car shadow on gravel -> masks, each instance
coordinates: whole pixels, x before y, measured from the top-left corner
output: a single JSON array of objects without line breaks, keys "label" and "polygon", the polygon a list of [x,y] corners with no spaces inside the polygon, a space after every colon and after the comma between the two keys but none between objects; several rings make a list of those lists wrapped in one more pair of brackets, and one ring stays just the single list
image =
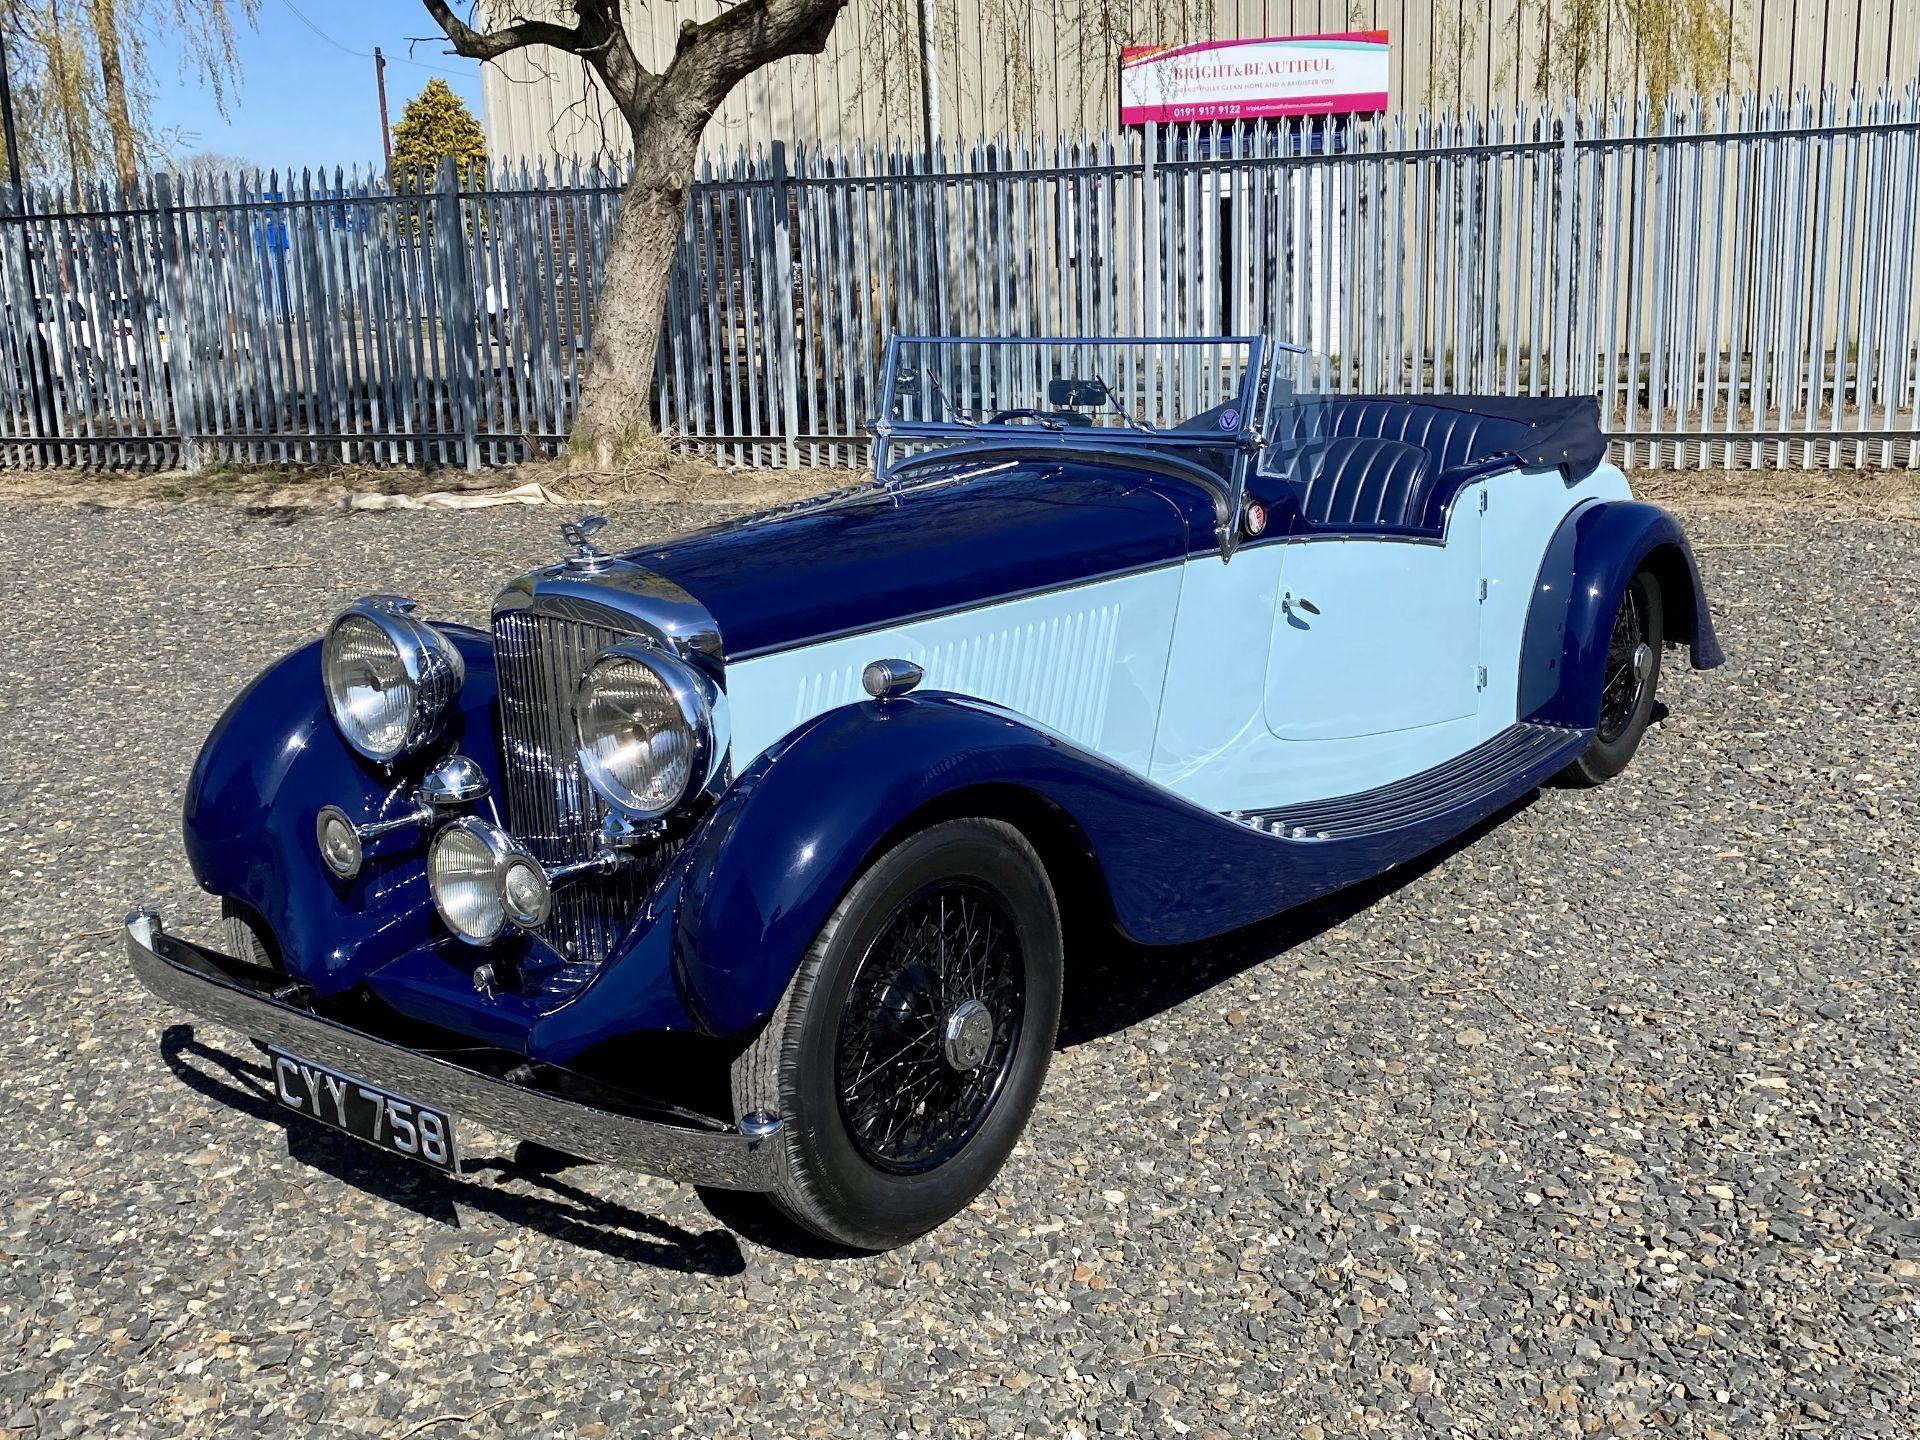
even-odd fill
[{"label": "car shadow on gravel", "polygon": [[191,1025],[168,1026],[160,1038],[160,1056],[185,1086],[231,1109],[285,1130],[289,1156],[346,1184],[451,1228],[461,1228],[458,1205],[615,1259],[685,1273],[728,1277],[743,1272],[746,1265],[736,1238],[727,1228],[696,1233],[566,1183],[544,1167],[526,1166],[509,1157],[463,1157],[461,1177],[449,1177],[398,1157],[389,1159],[359,1141],[285,1112],[271,1097],[269,1069],[202,1039]]},{"label": "car shadow on gravel", "polygon": [[1117,1033],[1182,1004],[1214,986],[1334,928],[1410,882],[1420,878],[1533,804],[1541,792],[1536,788],[1448,842],[1381,875],[1237,931],[1189,945],[1151,946],[1138,944],[1109,933],[1082,945],[1078,955],[1069,954],[1057,1048],[1065,1049]]}]

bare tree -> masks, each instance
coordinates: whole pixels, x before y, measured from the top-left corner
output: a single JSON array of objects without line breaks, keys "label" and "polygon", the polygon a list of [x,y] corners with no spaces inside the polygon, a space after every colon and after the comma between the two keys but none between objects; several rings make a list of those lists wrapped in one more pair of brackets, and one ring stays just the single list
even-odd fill
[{"label": "bare tree", "polygon": [[1534,90],[1543,99],[1555,92],[1591,96],[1643,93],[1658,104],[1680,89],[1707,94],[1724,90],[1731,82],[1736,23],[1724,0],[1564,0],[1563,7],[1541,6],[1550,27],[1551,46],[1543,45],[1537,59]]},{"label": "bare tree", "polygon": [[0,5],[0,24],[6,27],[21,165],[30,178],[43,181],[58,176],[76,180],[90,177],[99,169],[106,147],[105,127],[99,123],[100,93],[82,29],[56,2],[27,4],[25,0],[5,0]]},{"label": "bare tree", "polygon": [[261,168],[253,161],[227,152],[204,149],[167,155],[163,167],[173,175],[204,180],[217,180],[230,176],[238,177]]},{"label": "bare tree", "polygon": [[632,131],[634,168],[616,219],[594,312],[593,339],[572,441],[575,455],[590,454],[596,467],[607,468],[653,434],[650,405],[655,357],[666,293],[702,135],[709,120],[732,89],[756,69],[786,56],[821,52],[846,0],[740,0],[706,23],[682,22],[672,60],[657,74],[640,64],[622,23],[621,0],[568,0],[574,23],[521,18],[482,30],[459,18],[446,0],[422,0],[458,53],[485,62],[526,47],[547,46],[578,56],[590,65]]},{"label": "bare tree", "polygon": [[[1121,51],[1134,44],[1182,44],[1216,35],[1216,0],[973,0],[965,6],[943,3],[934,7],[932,33],[925,37],[939,57],[936,87],[945,117],[941,140],[966,142],[983,133],[1070,134],[1084,126],[1098,128],[1117,112]],[[864,0],[859,16],[866,40],[850,58],[859,78],[858,92],[845,102],[849,117],[869,107],[902,136],[924,130],[922,0]],[[1227,6],[1227,33],[1232,33],[1232,6]]]},{"label": "bare tree", "polygon": [[152,124],[156,59],[170,52],[177,57],[180,80],[196,82],[209,92],[223,115],[239,72],[234,16],[251,22],[260,0],[0,0],[0,24],[7,28],[23,162],[39,179],[60,175],[73,182],[92,180],[112,168],[123,184],[133,184],[142,169],[163,161],[168,131]]}]

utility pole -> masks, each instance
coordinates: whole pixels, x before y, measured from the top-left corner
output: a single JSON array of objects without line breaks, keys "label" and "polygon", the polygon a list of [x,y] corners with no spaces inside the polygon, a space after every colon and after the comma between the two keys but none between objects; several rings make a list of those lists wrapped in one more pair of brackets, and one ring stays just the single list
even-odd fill
[{"label": "utility pole", "polygon": [[[25,353],[19,357],[27,376],[34,433],[43,437],[52,427],[50,409],[46,398],[51,378],[45,371],[39,327],[39,299],[34,273],[31,236],[26,225],[26,210],[4,25],[0,25],[0,117],[6,146],[12,198],[12,220],[19,228],[27,314],[13,314],[10,339],[17,352],[23,346]],[[48,463],[50,450],[44,443],[36,448],[41,463]]]},{"label": "utility pole", "polygon": [[387,173],[391,175],[393,163],[391,136],[385,78],[386,63],[380,47],[376,46],[373,53],[375,64],[383,144]]}]

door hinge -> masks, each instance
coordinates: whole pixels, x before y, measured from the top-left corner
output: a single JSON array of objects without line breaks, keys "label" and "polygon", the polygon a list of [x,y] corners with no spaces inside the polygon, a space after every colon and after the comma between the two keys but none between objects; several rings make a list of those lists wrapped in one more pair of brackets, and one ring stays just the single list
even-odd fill
[{"label": "door hinge", "polygon": [[1478,583],[1478,599],[1483,602],[1488,598],[1489,589],[1488,580],[1485,578],[1481,578]]},{"label": "door hinge", "polygon": [[1487,511],[1488,507],[1488,491],[1483,487],[1479,493],[1479,503],[1478,508],[1483,513]]},{"label": "door hinge", "polygon": [[1486,666],[1479,666],[1477,672],[1477,688],[1482,689],[1486,688],[1488,681],[1488,672]]}]

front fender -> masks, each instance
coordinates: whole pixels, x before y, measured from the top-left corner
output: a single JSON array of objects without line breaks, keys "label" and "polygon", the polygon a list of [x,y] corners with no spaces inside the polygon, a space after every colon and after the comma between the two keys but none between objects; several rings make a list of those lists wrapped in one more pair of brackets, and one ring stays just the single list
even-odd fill
[{"label": "front fender", "polygon": [[1598,721],[1606,651],[1622,592],[1637,570],[1650,567],[1659,581],[1671,639],[1686,639],[1694,669],[1708,669],[1724,663],[1699,572],[1679,520],[1659,507],[1640,501],[1591,501],[1572,512],[1556,531],[1542,562],[1528,614],[1522,646],[1518,693],[1518,718],[1578,728],[1592,728]]},{"label": "front fender", "polygon": [[929,694],[843,707],[817,717],[766,751],[731,789],[696,838],[675,934],[675,960],[689,1006],[707,1028],[722,1034],[745,1030],[769,1013],[833,908],[882,841],[914,813],[949,793],[984,784],[1032,784],[1095,759],[1011,714],[950,696]]},{"label": "front fender", "polygon": [[[432,909],[424,867],[425,829],[405,829],[370,844],[362,873],[350,882],[338,882],[318,860],[313,833],[319,809],[332,802],[359,819],[378,819],[405,812],[424,760],[398,762],[390,771],[359,756],[341,738],[329,715],[321,682],[321,642],[317,640],[272,665],[232,702],[204,743],[187,785],[183,821],[185,849],[196,879],[210,893],[239,900],[260,914],[280,944],[287,967],[323,995],[347,989],[373,970],[431,939]],[[466,677],[439,754],[454,746],[474,758],[491,777],[499,774],[492,716],[497,692],[489,637],[466,627],[442,625],[465,659]]]}]

